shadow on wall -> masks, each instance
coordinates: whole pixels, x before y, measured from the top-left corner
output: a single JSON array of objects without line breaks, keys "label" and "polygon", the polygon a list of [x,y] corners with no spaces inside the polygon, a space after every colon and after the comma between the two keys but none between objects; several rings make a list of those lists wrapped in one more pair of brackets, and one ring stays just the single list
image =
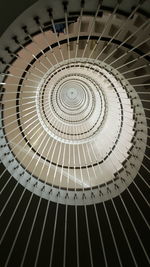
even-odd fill
[{"label": "shadow on wall", "polygon": [[[36,0],[23,0],[25,1],[16,0],[10,1],[6,0],[2,0],[0,3],[1,16],[0,19],[0,37],[7,28],[19,15],[20,14],[24,12],[25,10],[36,2],[38,1]],[[13,9],[13,13],[12,11]]]}]

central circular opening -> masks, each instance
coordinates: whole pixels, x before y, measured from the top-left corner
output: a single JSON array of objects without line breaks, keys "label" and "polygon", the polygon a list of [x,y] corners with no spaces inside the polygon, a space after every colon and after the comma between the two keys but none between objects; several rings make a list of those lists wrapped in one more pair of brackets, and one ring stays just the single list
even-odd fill
[{"label": "central circular opening", "polygon": [[71,88],[71,89],[68,90],[68,95],[70,99],[73,99],[77,97],[77,93],[76,89]]},{"label": "central circular opening", "polygon": [[77,97],[77,93],[76,89],[70,88],[72,89],[68,89],[67,94],[67,96],[71,99],[75,99]]}]

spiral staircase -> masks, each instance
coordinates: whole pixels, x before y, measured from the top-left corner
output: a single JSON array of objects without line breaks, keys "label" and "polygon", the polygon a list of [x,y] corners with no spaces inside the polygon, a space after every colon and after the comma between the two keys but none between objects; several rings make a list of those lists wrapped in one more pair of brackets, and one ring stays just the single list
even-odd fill
[{"label": "spiral staircase", "polygon": [[150,240],[149,213],[149,151],[150,53],[150,0],[134,1],[117,0],[89,1],[54,1],[38,1],[22,5],[16,2],[18,10],[14,8],[14,21],[6,20],[6,25],[2,30],[0,46],[0,114],[1,118],[0,133],[0,185],[1,191],[0,266],[4,267],[49,266],[75,266],[80,267],[89,266],[150,266],[149,242]]}]

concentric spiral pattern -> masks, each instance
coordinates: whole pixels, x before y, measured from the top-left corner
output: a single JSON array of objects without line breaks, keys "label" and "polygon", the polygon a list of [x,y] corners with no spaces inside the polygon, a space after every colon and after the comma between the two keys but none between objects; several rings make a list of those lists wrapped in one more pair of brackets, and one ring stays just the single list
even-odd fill
[{"label": "concentric spiral pattern", "polygon": [[77,1],[71,0],[62,2],[58,0],[53,1],[39,0],[16,19],[1,37],[0,53],[0,187],[2,198],[0,209],[4,219],[0,228],[0,242],[2,249],[0,260],[0,266],[5,267],[100,267],[146,267],[150,265],[148,237],[150,231],[148,210],[149,206],[149,138],[150,68],[150,20],[148,14],[150,10],[149,0],[134,0],[130,1],[122,0]]},{"label": "concentric spiral pattern", "polygon": [[[49,193],[52,188],[57,191],[62,191],[62,197],[60,197],[60,202],[65,202],[65,192],[71,189],[69,200],[70,204],[74,204],[74,190],[85,189],[90,191],[92,187],[97,196],[94,201],[103,201],[99,199],[99,187],[103,186],[103,194],[105,199],[110,198],[106,189],[108,183],[114,179],[119,171],[126,180],[127,186],[134,179],[140,167],[140,162],[142,162],[146,143],[146,137],[144,136],[143,144],[140,148],[142,152],[140,156],[140,160],[136,162],[136,169],[130,178],[126,177],[126,173],[130,171],[131,165],[127,166],[126,170],[123,169],[123,163],[128,156],[128,153],[134,149],[132,141],[138,126],[135,126],[134,113],[133,111],[137,106],[143,117],[145,116],[139,97],[131,85],[118,71],[106,64],[98,60],[94,61],[87,58],[82,59],[78,58],[78,61],[74,59],[63,61],[54,67],[48,68],[43,61],[46,57],[42,57],[33,63],[32,68],[33,70],[38,61],[46,70],[38,82],[32,80],[32,72],[23,75],[23,83],[18,87],[14,86],[15,91],[11,93],[9,84],[13,83],[12,78],[13,70],[10,69],[6,83],[5,94],[3,100],[5,102],[4,119],[3,121],[7,138],[5,142],[9,142],[9,147],[6,146],[9,161],[13,163],[11,171],[19,160],[21,164],[18,171],[13,171],[13,175],[21,184],[25,185],[27,179],[31,179],[30,185],[38,180],[36,195],[40,193],[44,183],[45,189],[44,198],[48,198]],[[12,112],[17,114],[17,120],[12,120]],[[82,195],[80,195],[77,202],[78,204],[82,204]],[[20,64],[20,57],[15,62],[15,64]],[[90,195],[86,201],[90,204],[91,200]],[[120,179],[117,180],[116,186],[120,184]],[[121,186],[119,190],[124,190],[125,186]],[[132,155],[130,161],[135,161]],[[114,195],[119,193],[114,189]]]}]

